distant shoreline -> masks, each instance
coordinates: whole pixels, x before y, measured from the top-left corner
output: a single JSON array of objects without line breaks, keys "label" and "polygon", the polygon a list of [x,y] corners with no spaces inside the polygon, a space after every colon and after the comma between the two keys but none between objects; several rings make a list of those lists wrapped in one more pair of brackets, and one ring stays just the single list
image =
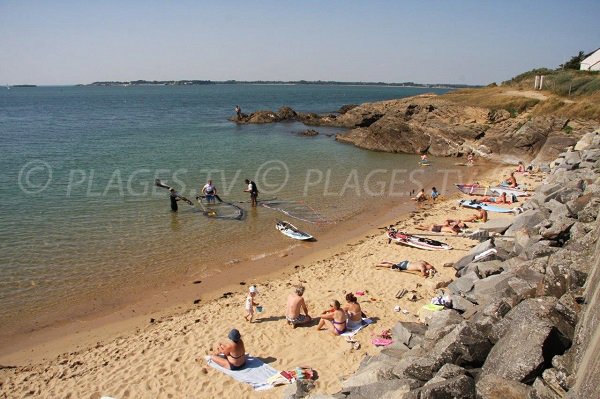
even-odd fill
[{"label": "distant shoreline", "polygon": [[422,84],[411,82],[394,83],[374,82],[352,82],[330,81],[307,81],[303,80],[297,81],[242,81],[232,80],[222,81],[200,80],[155,81],[139,80],[134,81],[99,81],[88,84],[79,84],[75,86],[188,86],[230,84],[274,85],[328,85],[351,86],[376,86],[399,87],[426,88],[472,88],[483,87],[480,85],[452,84],[445,83],[427,84]]}]

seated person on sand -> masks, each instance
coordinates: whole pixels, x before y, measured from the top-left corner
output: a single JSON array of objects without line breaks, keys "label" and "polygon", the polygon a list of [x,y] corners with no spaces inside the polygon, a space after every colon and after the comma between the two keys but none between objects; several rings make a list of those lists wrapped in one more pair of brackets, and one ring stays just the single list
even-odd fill
[{"label": "seated person on sand", "polygon": [[498,197],[485,197],[480,201],[485,202],[500,204],[511,204],[512,202],[507,200],[507,196],[506,192],[502,192],[502,194]]},{"label": "seated person on sand", "polygon": [[331,305],[331,309],[323,312],[316,330],[321,330],[323,326],[326,326],[329,331],[334,335],[338,336],[345,332],[346,328],[347,320],[347,316],[345,311],[341,307],[341,303],[335,299]]},{"label": "seated person on sand", "polygon": [[[295,288],[294,293],[291,293],[288,297],[286,308],[286,318],[287,322],[295,328],[299,325],[307,324],[311,322],[311,317],[309,316],[307,307],[304,300],[303,295],[305,289],[301,284]],[[304,311],[304,315],[300,313],[301,310]]]},{"label": "seated person on sand", "polygon": [[518,184],[514,175],[514,171],[513,173],[512,171],[509,177],[504,183],[504,185],[509,187],[511,188],[515,188],[519,185]]},{"label": "seated person on sand", "polygon": [[385,260],[374,266],[377,267],[383,267],[401,271],[405,270],[408,271],[417,271],[421,272],[422,276],[425,277],[432,276],[437,272],[433,265],[425,261],[421,260],[422,261],[411,262],[407,260],[402,261],[397,263]]},{"label": "seated person on sand", "polygon": [[515,172],[520,173],[524,173],[525,171],[525,167],[523,162],[519,160],[517,170],[516,168]]},{"label": "seated person on sand", "polygon": [[419,225],[414,228],[419,230],[430,231],[438,233],[442,232],[449,233],[457,235],[461,232],[461,227],[457,224],[452,225],[447,222],[443,225],[433,224],[428,226],[424,225]]},{"label": "seated person on sand", "polygon": [[487,211],[480,206],[477,206],[476,210],[477,208],[478,213],[472,216],[471,218],[465,219],[465,221],[472,222],[482,222],[484,223],[488,221],[488,215]]},{"label": "seated person on sand", "polygon": [[246,361],[245,347],[238,329],[232,329],[228,335],[228,341],[224,343],[220,342],[216,344],[213,350],[213,354],[211,356],[212,361],[225,368],[233,370],[239,370],[245,365]]},{"label": "seated person on sand", "polygon": [[361,307],[356,298],[354,294],[350,292],[345,297],[347,304],[343,309],[346,313],[347,317],[347,328],[353,328],[362,324],[362,320],[363,314]]},{"label": "seated person on sand", "polygon": [[421,189],[419,193],[416,196],[416,197],[410,199],[420,202],[424,201],[428,198],[427,197],[425,193],[424,189]]}]

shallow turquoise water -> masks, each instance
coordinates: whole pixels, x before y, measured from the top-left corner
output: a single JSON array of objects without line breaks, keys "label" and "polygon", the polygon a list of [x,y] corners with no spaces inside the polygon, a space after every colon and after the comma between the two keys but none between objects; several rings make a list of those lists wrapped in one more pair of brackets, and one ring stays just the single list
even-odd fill
[{"label": "shallow turquoise water", "polygon": [[[238,103],[244,112],[288,106],[304,112],[333,112],[345,104],[397,98],[426,92],[415,88],[320,86],[219,85],[184,87],[51,87],[0,89],[0,132],[2,152],[0,166],[0,324],[5,331],[14,331],[55,310],[90,300],[109,302],[121,293],[137,291],[180,273],[199,275],[210,272],[211,265],[224,264],[236,259],[252,259],[291,245],[274,230],[273,222],[284,216],[266,208],[251,210],[242,221],[208,219],[197,208],[181,203],[178,214],[170,212],[167,191],[152,186],[157,177],[192,198],[211,173],[223,199],[231,201],[248,201],[243,180],[249,178],[257,181],[262,197],[302,201],[332,221],[343,219],[380,200],[396,196],[402,198],[436,168],[414,170],[417,156],[369,152],[336,142],[331,135],[339,130],[318,127],[318,137],[301,137],[297,133],[307,128],[297,123],[237,126],[227,120]],[[297,222],[298,226],[318,233],[328,227]],[[248,211],[248,203],[239,204]]]}]

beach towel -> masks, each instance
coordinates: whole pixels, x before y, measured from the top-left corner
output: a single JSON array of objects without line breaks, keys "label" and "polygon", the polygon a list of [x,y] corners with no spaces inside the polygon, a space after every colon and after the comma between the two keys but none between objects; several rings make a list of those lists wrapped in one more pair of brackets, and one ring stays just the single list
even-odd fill
[{"label": "beach towel", "polygon": [[360,330],[369,325],[373,323],[373,320],[367,318],[363,318],[361,324],[350,327],[347,327],[345,332],[341,334],[339,336],[352,337],[357,334]]},{"label": "beach towel", "polygon": [[248,355],[244,368],[240,370],[232,370],[224,368],[212,361],[210,355],[205,357],[208,365],[230,376],[238,381],[249,384],[256,390],[259,391],[265,390],[273,388],[273,385],[268,381],[271,377],[279,373],[277,370],[266,364],[259,359],[249,356]]}]

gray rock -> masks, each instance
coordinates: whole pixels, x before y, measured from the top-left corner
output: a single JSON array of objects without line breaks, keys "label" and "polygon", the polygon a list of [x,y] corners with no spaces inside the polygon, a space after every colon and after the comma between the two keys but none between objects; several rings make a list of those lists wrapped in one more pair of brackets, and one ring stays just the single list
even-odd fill
[{"label": "gray rock", "polygon": [[472,289],[474,282],[480,278],[475,272],[470,272],[463,275],[448,285],[448,289],[451,293],[455,294],[459,294],[468,292]]},{"label": "gray rock", "polygon": [[375,361],[363,366],[361,364],[361,369],[342,382],[342,390],[348,390],[353,387],[371,384],[381,381],[389,380],[397,378],[392,371],[395,365],[380,361]]},{"label": "gray rock", "polygon": [[348,390],[348,394],[347,399],[360,399],[383,398],[388,398],[390,399],[397,398],[401,395],[419,387],[422,385],[419,381],[412,379],[393,379],[395,380],[383,381],[367,385],[354,387]]},{"label": "gray rock", "polygon": [[476,385],[476,394],[478,399],[521,399],[526,398],[531,388],[529,386],[516,381],[509,380],[494,374],[487,374],[478,379]]},{"label": "gray rock", "polygon": [[561,399],[565,397],[566,391],[561,395],[556,392],[541,378],[536,378],[532,385],[532,388],[529,394],[528,399]]},{"label": "gray rock", "polygon": [[436,339],[440,337],[441,333],[441,330],[448,326],[452,325],[456,325],[462,322],[463,318],[460,313],[455,310],[451,309],[447,309],[442,311],[434,312],[431,316],[427,321],[428,328],[424,336],[431,339]]},{"label": "gray rock", "polygon": [[467,370],[462,367],[452,364],[444,364],[438,371],[435,375],[435,377],[446,379],[453,378],[462,375],[468,375]]},{"label": "gray rock", "polygon": [[578,165],[581,161],[581,157],[579,152],[567,152],[564,157],[566,165]]},{"label": "gray rock", "polygon": [[513,323],[492,349],[483,366],[483,375],[490,374],[496,374],[508,379],[525,383],[531,383],[550,363],[552,356],[563,353],[566,348],[561,342],[556,328],[544,320],[537,318],[530,318],[528,323]]},{"label": "gray rock", "polygon": [[315,386],[314,382],[310,380],[296,380],[296,382],[290,385],[285,389],[283,397],[286,399],[299,399],[303,398],[308,397],[309,393]]},{"label": "gray rock", "polygon": [[482,364],[491,348],[490,342],[484,335],[474,324],[464,321],[458,325],[448,334],[439,340],[432,349],[429,354],[436,362],[435,372],[443,365],[447,363],[451,363],[460,366],[467,366],[476,367]]},{"label": "gray rock", "polygon": [[556,243],[549,241],[545,240],[543,241],[539,241],[527,246],[523,251],[522,256],[529,260],[533,259],[547,256],[557,252],[560,248],[555,247]]},{"label": "gray rock", "polygon": [[461,375],[456,377],[425,386],[419,389],[419,399],[450,399],[457,398],[466,399],[475,398],[475,383],[473,379],[465,375]]},{"label": "gray rock", "polygon": [[455,263],[453,266],[456,270],[460,270],[472,262],[475,256],[489,249],[494,248],[494,244],[492,240],[488,240],[479,244],[470,250],[468,254]]},{"label": "gray rock", "polygon": [[571,326],[575,327],[578,320],[578,316],[581,311],[581,306],[576,300],[572,292],[568,292],[562,295],[556,305],[556,310]]},{"label": "gray rock", "polygon": [[399,342],[411,348],[422,343],[424,334],[427,330],[427,326],[421,323],[407,322],[398,322],[392,330],[392,336],[395,342]]},{"label": "gray rock", "polygon": [[585,206],[582,210],[577,213],[577,217],[579,222],[586,223],[592,222],[596,220],[600,211],[600,198],[590,198],[589,202]]},{"label": "gray rock", "polygon": [[511,295],[512,291],[507,281],[514,277],[514,274],[505,272],[500,274],[491,276],[486,278],[475,281],[473,288],[466,296],[467,299],[476,304],[487,304],[497,299]]},{"label": "gray rock", "polygon": [[538,209],[539,210],[529,210],[519,215],[514,218],[513,223],[505,233],[507,236],[513,235],[520,230],[524,230],[530,236],[537,234],[535,227],[536,226],[547,218],[547,215],[543,211]]},{"label": "gray rock", "polygon": [[474,304],[463,297],[459,295],[450,295],[450,299],[452,302],[452,307],[453,309],[463,313],[463,317],[465,317],[463,312],[470,312],[474,309],[475,305]]},{"label": "gray rock", "polygon": [[480,278],[485,278],[494,275],[499,274],[504,270],[503,266],[503,262],[496,260],[491,261],[477,263],[478,270]]},{"label": "gray rock", "polygon": [[393,375],[401,379],[407,378],[410,379],[414,379],[425,382],[432,378],[436,370],[436,364],[435,360],[429,357],[422,357],[406,356],[399,361],[392,371]]},{"label": "gray rock", "polygon": [[480,225],[478,225],[478,229],[484,231],[493,232],[502,234],[513,224],[512,218],[498,218],[496,219],[488,220],[487,222]]}]

